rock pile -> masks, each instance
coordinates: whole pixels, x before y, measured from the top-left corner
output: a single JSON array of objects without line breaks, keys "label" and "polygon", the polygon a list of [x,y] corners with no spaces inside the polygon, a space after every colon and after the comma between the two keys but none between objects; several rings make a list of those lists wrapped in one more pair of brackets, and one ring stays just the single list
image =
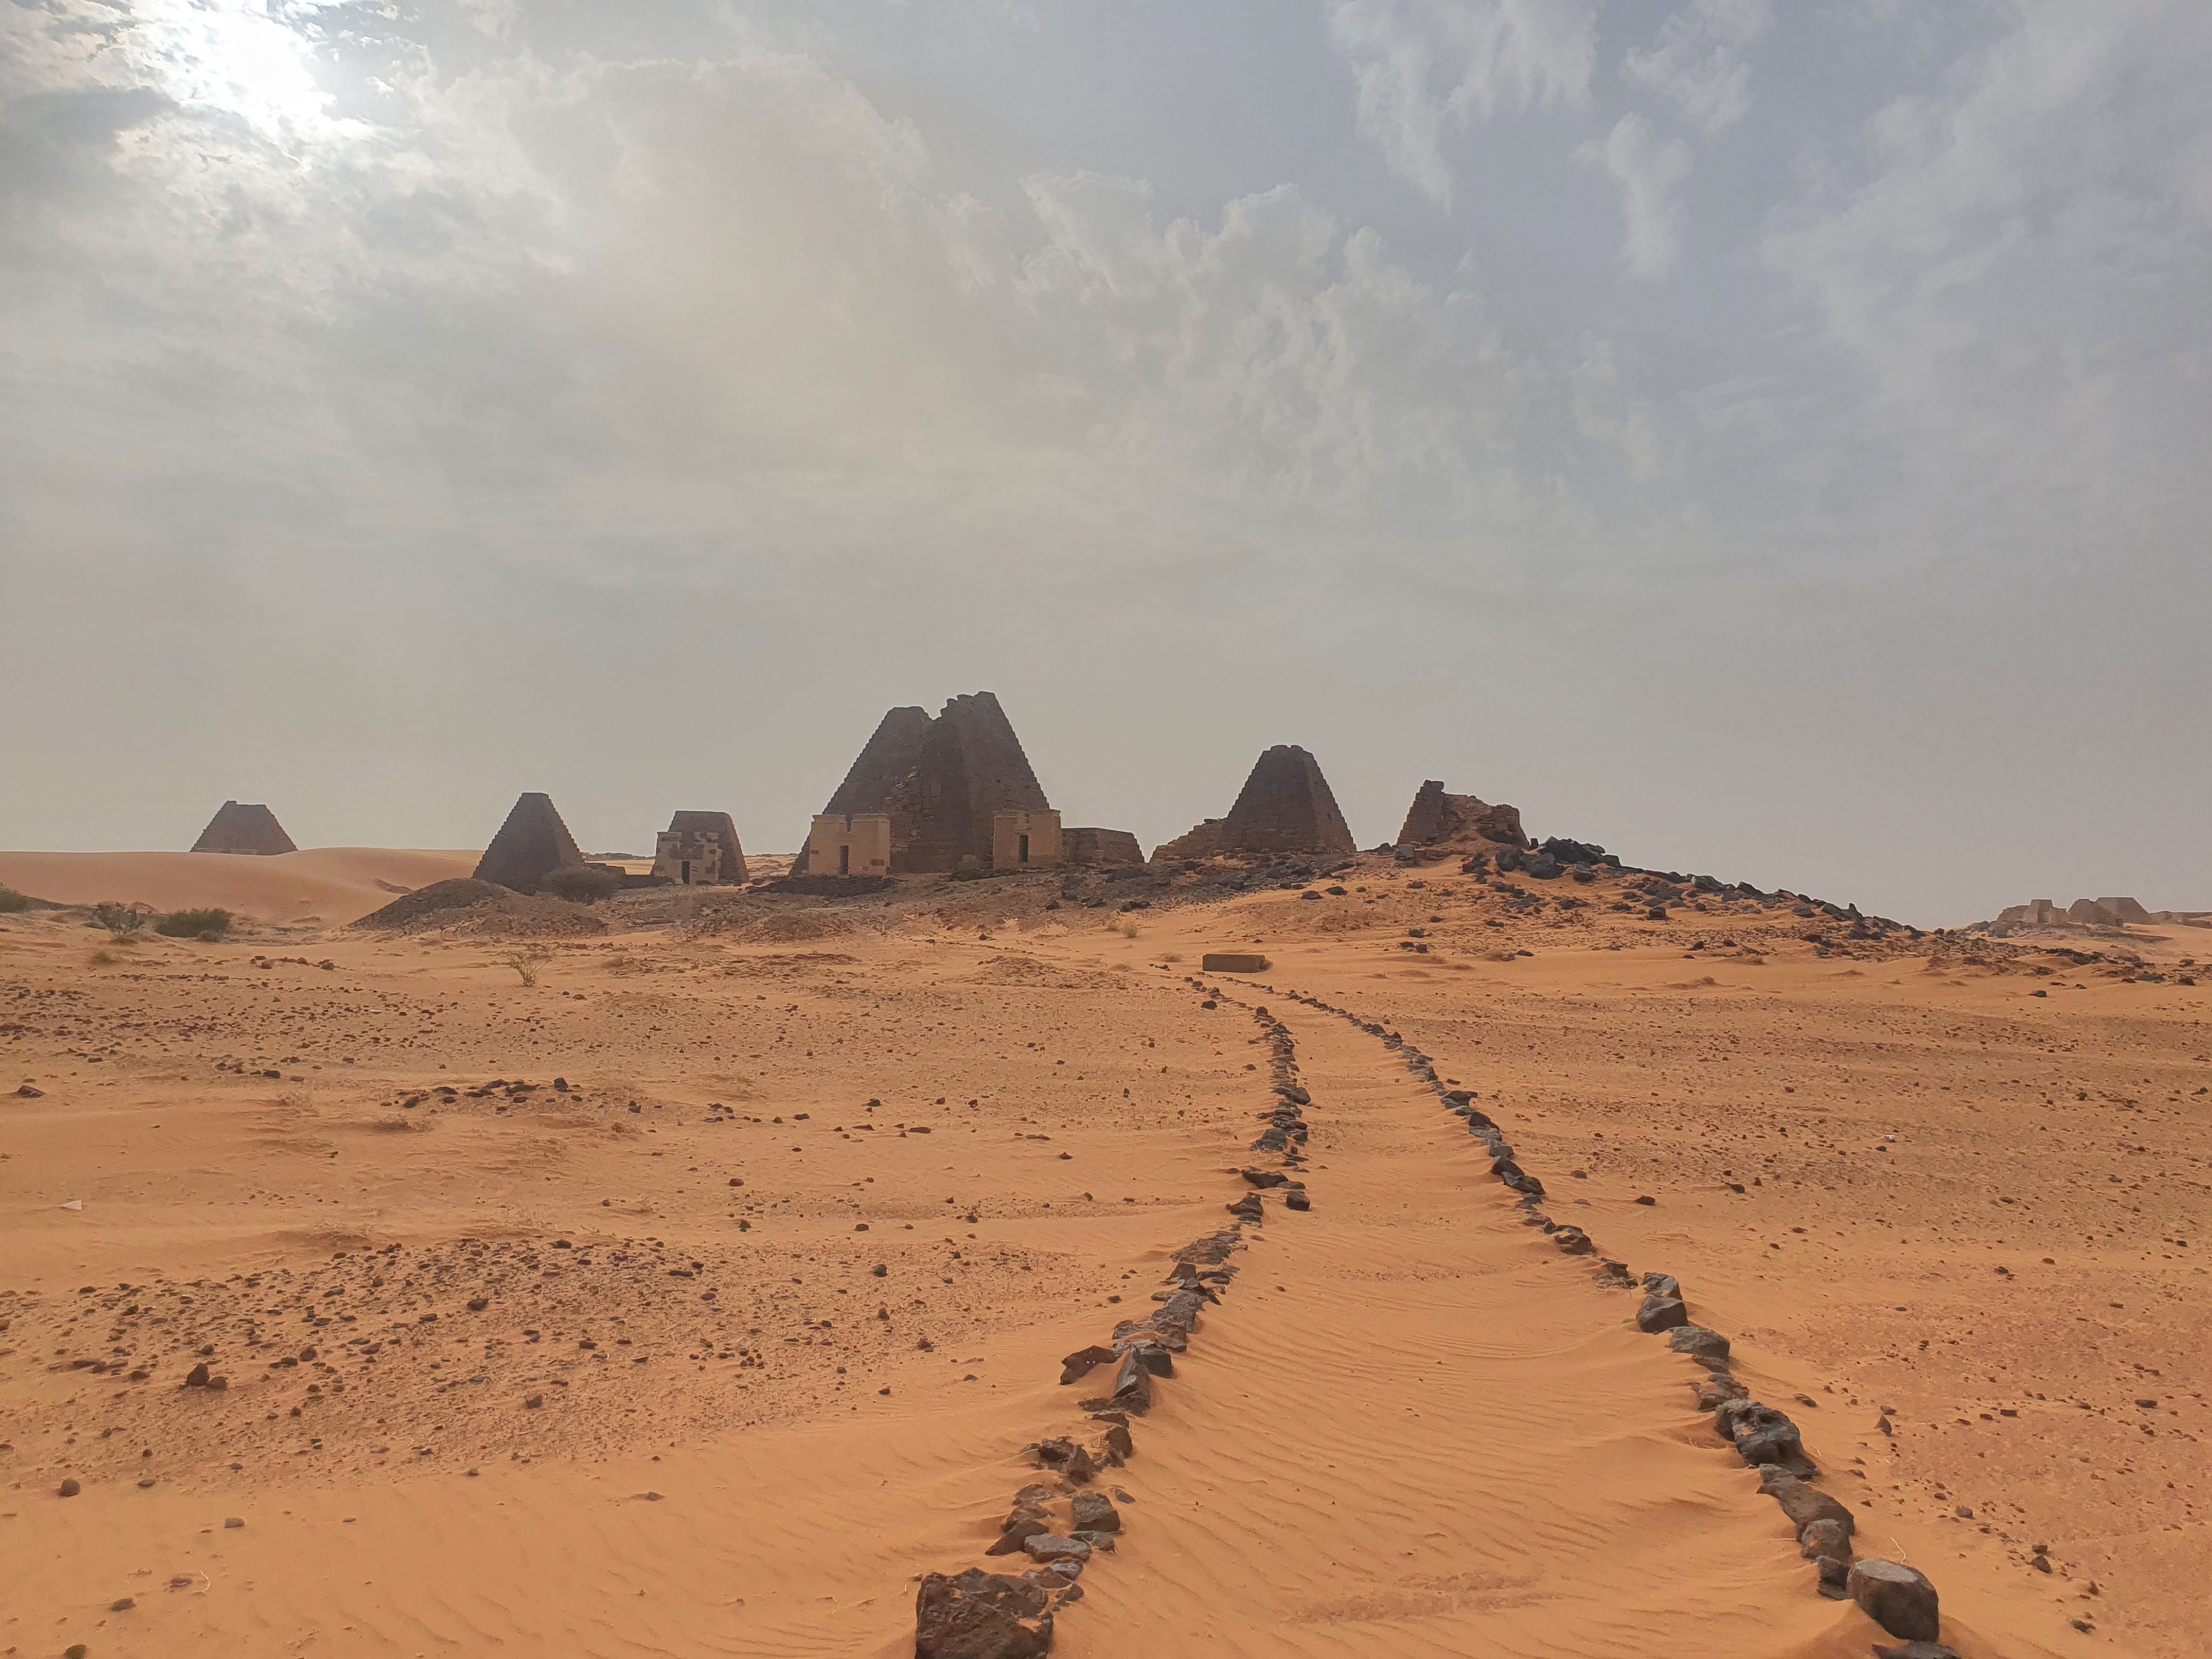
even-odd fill
[{"label": "rock pile", "polygon": [[271,856],[295,852],[297,848],[266,805],[227,800],[212,817],[191,850],[197,853]]},{"label": "rock pile", "polygon": [[1206,820],[1186,835],[1155,848],[1152,862],[1242,855],[1310,854],[1344,858],[1357,850],[1335,799],[1313,756],[1297,745],[1275,745],[1260,757],[1226,818]]}]

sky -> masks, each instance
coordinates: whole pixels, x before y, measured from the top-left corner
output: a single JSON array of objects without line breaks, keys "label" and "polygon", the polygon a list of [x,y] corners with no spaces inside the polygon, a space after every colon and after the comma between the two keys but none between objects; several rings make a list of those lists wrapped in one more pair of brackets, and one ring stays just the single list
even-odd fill
[{"label": "sky", "polygon": [[886,708],[995,690],[1066,822],[1133,830],[1148,847],[1225,811],[1262,747],[1312,750],[1363,846],[1389,840],[1423,779],[1520,807],[1530,831],[1599,842],[1632,862],[1800,890],[1932,927],[2041,896],[2212,908],[2212,9],[2199,0],[8,0],[0,6],[0,846],[38,849],[185,848],[224,798],[268,802],[301,846],[482,846],[521,790],[548,790],[588,850],[644,850],[675,809],[730,811],[749,850],[791,851]]}]

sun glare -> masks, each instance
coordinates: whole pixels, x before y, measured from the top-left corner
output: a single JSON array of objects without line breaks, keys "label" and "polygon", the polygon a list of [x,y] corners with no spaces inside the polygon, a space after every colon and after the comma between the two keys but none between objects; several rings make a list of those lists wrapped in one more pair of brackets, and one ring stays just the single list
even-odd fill
[{"label": "sun glare", "polygon": [[182,104],[228,112],[270,139],[325,135],[338,125],[327,116],[330,98],[317,81],[310,49],[311,30],[324,6],[295,0],[151,0],[140,11],[139,48],[158,68],[171,94]]}]

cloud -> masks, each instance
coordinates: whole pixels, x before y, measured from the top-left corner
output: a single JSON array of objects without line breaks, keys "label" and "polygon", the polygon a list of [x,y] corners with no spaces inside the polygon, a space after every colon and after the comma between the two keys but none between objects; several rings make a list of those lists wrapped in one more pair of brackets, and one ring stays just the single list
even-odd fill
[{"label": "cloud", "polygon": [[1678,138],[1662,143],[1650,120],[1632,111],[1621,116],[1602,141],[1588,141],[1576,149],[1577,159],[1602,168],[1614,182],[1620,194],[1624,228],[1621,262],[1628,275],[1645,280],[1661,280],[1672,271],[1681,252],[1680,204],[1675,192],[1692,169],[1689,149]]},{"label": "cloud", "polygon": [[1740,120],[1750,106],[1750,67],[1741,51],[1769,30],[1772,21],[1768,0],[1694,0],[1666,21],[1651,48],[1631,48],[1625,56],[1622,70],[1626,78],[1668,99],[1686,119],[1711,137]]},{"label": "cloud", "polygon": [[1334,0],[1328,9],[1332,42],[1355,78],[1358,131],[1381,150],[1389,168],[1439,205],[1449,205],[1455,177],[1442,148],[1448,131],[1507,111],[1559,105],[1579,108],[1587,100],[1595,52],[1597,0]]}]

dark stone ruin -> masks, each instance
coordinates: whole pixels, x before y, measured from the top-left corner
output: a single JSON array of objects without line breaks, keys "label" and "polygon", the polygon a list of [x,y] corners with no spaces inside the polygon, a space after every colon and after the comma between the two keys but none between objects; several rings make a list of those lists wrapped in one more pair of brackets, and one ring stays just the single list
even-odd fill
[{"label": "dark stone ruin", "polygon": [[[995,695],[984,691],[951,698],[933,720],[919,707],[890,710],[824,810],[824,815],[886,814],[891,820],[890,871],[896,873],[989,870],[993,865],[994,817],[1002,812],[1049,811],[1049,804]],[[790,872],[795,876],[811,873],[804,853]]]},{"label": "dark stone ruin", "polygon": [[548,876],[561,869],[583,868],[586,861],[548,795],[540,792],[522,793],[475,869],[472,879],[533,894]]},{"label": "dark stone ruin", "polygon": [[1140,846],[1133,832],[1107,829],[1085,827],[1062,830],[1061,865],[1099,867],[1142,866],[1146,861]]},{"label": "dark stone ruin", "polygon": [[1358,850],[1333,794],[1313,756],[1297,745],[1275,745],[1261,754],[1226,819],[1207,819],[1185,835],[1154,848],[1153,862],[1234,855],[1279,855],[1291,853],[1346,857]]},{"label": "dark stone ruin", "polygon": [[265,856],[294,853],[297,848],[266,805],[227,800],[214,816],[191,848],[191,852]]},{"label": "dark stone ruin", "polygon": [[1401,848],[1431,848],[1455,851],[1482,851],[1497,843],[1524,850],[1533,845],[1525,835],[1517,808],[1509,805],[1491,805],[1474,796],[1446,794],[1442,781],[1425,781],[1414,799],[1395,844]]}]

